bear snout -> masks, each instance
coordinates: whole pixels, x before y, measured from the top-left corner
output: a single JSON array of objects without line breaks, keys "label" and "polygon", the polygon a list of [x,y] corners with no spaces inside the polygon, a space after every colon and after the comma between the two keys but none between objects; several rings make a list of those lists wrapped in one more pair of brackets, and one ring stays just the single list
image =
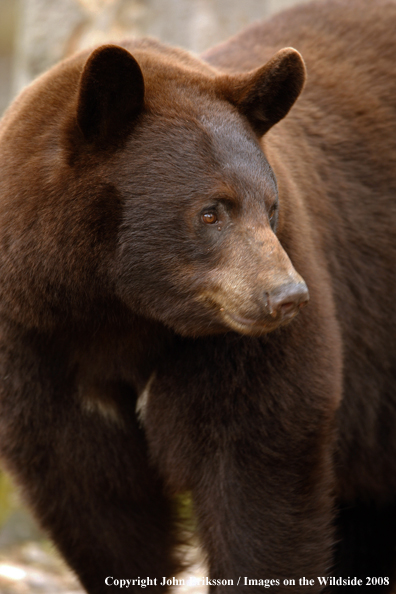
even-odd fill
[{"label": "bear snout", "polygon": [[304,281],[298,282],[290,282],[283,284],[272,292],[270,294],[266,292],[267,308],[272,317],[280,322],[288,320],[295,316],[301,308],[308,304],[309,298],[309,294],[308,289]]},{"label": "bear snout", "polygon": [[220,309],[223,319],[229,327],[239,332],[250,335],[258,335],[270,332],[292,320],[304,306],[306,306],[309,300],[309,293],[306,283],[300,278],[295,281],[289,281],[282,284],[269,291],[268,290],[261,292],[261,298],[255,300],[255,307],[250,309],[249,314],[247,306],[250,304],[245,302],[246,311],[241,308],[226,305]]}]

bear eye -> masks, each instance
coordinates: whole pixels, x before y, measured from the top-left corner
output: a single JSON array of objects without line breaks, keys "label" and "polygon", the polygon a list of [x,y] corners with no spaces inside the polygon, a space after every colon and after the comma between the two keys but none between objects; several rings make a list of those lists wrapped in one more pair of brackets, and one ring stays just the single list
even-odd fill
[{"label": "bear eye", "polygon": [[275,204],[273,205],[272,205],[269,211],[268,216],[269,220],[272,226],[274,224],[276,217],[277,209],[277,205]]},{"label": "bear eye", "polygon": [[217,223],[218,221],[217,215],[215,212],[211,211],[210,212],[206,212],[201,215],[201,218],[204,223],[207,224],[211,225]]}]

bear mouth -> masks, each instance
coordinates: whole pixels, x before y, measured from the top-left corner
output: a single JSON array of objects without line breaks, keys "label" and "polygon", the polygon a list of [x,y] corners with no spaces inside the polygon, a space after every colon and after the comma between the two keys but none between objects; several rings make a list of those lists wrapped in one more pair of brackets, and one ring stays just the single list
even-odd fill
[{"label": "bear mouth", "polygon": [[223,321],[233,330],[243,334],[255,336],[268,333],[274,330],[285,323],[287,322],[283,320],[273,320],[275,319],[261,320],[247,318],[226,310],[221,311]]},{"label": "bear mouth", "polygon": [[290,309],[285,315],[272,314],[262,311],[260,316],[250,318],[235,312],[232,307],[228,307],[223,303],[221,306],[221,301],[212,294],[207,293],[200,296],[200,300],[205,302],[216,316],[217,320],[221,322],[221,328],[234,331],[249,336],[258,336],[270,333],[280,327],[286,325],[295,318],[299,311],[299,308]]}]

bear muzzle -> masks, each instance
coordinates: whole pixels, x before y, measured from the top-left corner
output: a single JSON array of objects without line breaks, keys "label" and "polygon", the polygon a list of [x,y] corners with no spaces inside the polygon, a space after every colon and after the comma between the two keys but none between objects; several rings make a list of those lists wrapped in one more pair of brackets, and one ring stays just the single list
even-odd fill
[{"label": "bear muzzle", "polygon": [[271,291],[263,291],[261,303],[256,303],[256,307],[254,312],[246,313],[227,306],[220,307],[220,312],[223,321],[227,326],[236,331],[244,334],[253,335],[258,335],[270,332],[281,326],[290,322],[309,301],[309,294],[308,289],[304,281],[300,278],[299,282],[290,282],[282,284]]},{"label": "bear muzzle", "polygon": [[219,323],[222,331],[231,329],[239,333],[256,336],[270,332],[282,325],[289,323],[309,301],[309,293],[306,283],[294,267],[288,255],[271,229],[256,225],[253,233],[245,228],[239,234],[233,233],[227,245],[223,245],[223,259],[204,276],[200,277],[196,285],[199,290],[197,298],[204,306],[211,317],[210,327],[214,332]]}]

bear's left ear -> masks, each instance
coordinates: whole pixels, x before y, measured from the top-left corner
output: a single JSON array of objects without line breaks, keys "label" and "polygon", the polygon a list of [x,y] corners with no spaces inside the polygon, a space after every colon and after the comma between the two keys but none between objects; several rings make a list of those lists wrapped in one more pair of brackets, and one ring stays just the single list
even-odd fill
[{"label": "bear's left ear", "polygon": [[100,144],[112,142],[126,136],[135,120],[143,108],[144,96],[144,79],[138,63],[128,51],[118,46],[112,45],[99,46],[88,58],[81,75],[78,94],[77,113],[77,123],[87,141]]},{"label": "bear's left ear", "polygon": [[236,106],[241,113],[246,116],[257,134],[262,135],[287,114],[303,89],[306,77],[306,71],[303,59],[297,50],[290,48],[284,48],[276,53],[265,65],[245,74],[233,75],[223,75],[219,77],[220,92],[226,99]]}]

